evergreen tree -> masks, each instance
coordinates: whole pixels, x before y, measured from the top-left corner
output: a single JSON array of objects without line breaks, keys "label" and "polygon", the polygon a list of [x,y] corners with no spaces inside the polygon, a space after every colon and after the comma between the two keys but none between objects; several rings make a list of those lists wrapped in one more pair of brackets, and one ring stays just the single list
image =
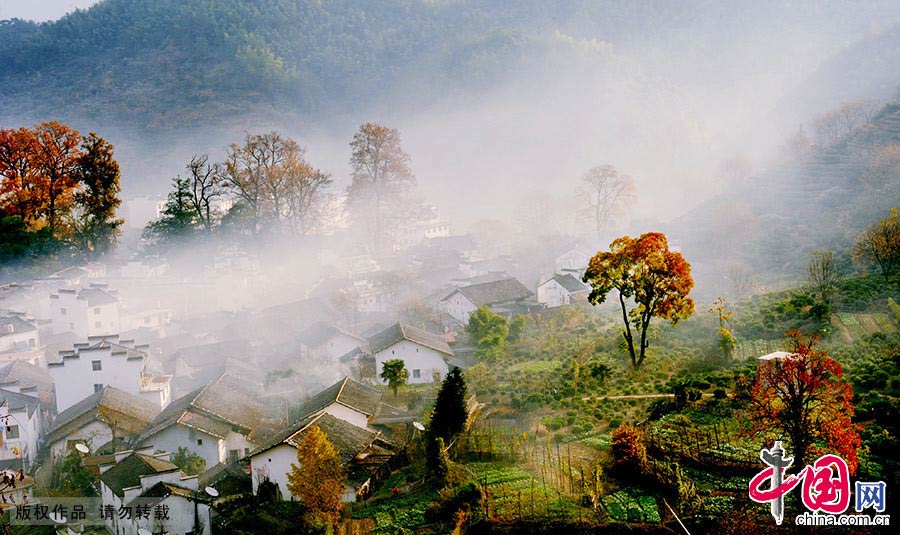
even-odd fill
[{"label": "evergreen tree", "polygon": [[156,247],[164,247],[188,240],[198,228],[199,224],[196,211],[193,206],[190,180],[177,177],[173,179],[173,190],[168,195],[161,219],[148,223],[144,230],[142,237]]},{"label": "evergreen tree", "polygon": [[430,424],[429,433],[432,437],[439,438],[449,441],[464,430],[468,415],[466,404],[467,388],[465,381],[459,368],[455,366],[446,377],[437,396]]}]

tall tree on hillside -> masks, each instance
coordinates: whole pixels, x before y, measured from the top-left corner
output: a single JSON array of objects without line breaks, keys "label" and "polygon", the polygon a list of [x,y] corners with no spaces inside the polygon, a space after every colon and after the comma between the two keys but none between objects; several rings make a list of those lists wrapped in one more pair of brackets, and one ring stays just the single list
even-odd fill
[{"label": "tall tree on hillside", "polygon": [[879,267],[886,281],[900,265],[900,214],[895,207],[888,217],[873,224],[862,233],[854,247],[853,254],[854,260],[864,263],[875,264]]},{"label": "tall tree on hillside", "polygon": [[46,225],[55,233],[61,220],[60,216],[65,214],[73,202],[75,189],[78,184],[77,177],[77,170],[80,154],[81,137],[78,131],[55,121],[38,124],[34,130],[36,143],[34,165],[35,169],[34,182],[39,214]]},{"label": "tall tree on hillside", "polygon": [[[851,421],[854,413],[852,387],[844,378],[841,365],[829,357],[827,352],[814,349],[817,337],[805,342],[798,330],[788,334],[792,339],[792,352],[788,357],[759,363],[753,389],[750,418],[755,430],[763,432],[773,431],[782,432],[790,439],[794,466],[802,468],[818,453],[832,452],[840,455],[847,463],[852,474],[858,465],[857,450],[860,445],[859,426]],[[819,449],[820,442],[825,446],[824,450]]]},{"label": "tall tree on hillside", "polygon": [[399,359],[393,359],[384,362],[382,370],[380,374],[380,378],[388,383],[388,385],[392,390],[396,399],[399,387],[405,385],[409,377],[409,373],[405,366],[404,360]]},{"label": "tall tree on hillside", "polygon": [[342,497],[346,475],[338,452],[321,429],[316,425],[312,425],[307,431],[297,449],[297,463],[291,465],[287,486],[292,495],[297,497],[307,509],[314,523],[334,524],[339,520],[343,505]]},{"label": "tall tree on hillside", "polygon": [[316,220],[320,218],[324,192],[333,181],[330,175],[312,167],[302,156],[302,152],[292,155],[286,166],[286,181],[285,200],[287,216],[290,222],[292,231],[305,235],[315,226]]},{"label": "tall tree on hillside", "polygon": [[207,155],[194,155],[186,167],[190,175],[191,193],[191,203],[197,215],[198,219],[203,226],[207,233],[212,232],[216,216],[212,206],[215,199],[222,197],[225,193],[225,189],[222,183],[220,164],[210,163]]},{"label": "tall tree on hillside", "polygon": [[809,282],[818,292],[823,303],[829,304],[836,287],[836,283],[839,277],[839,274],[833,260],[833,255],[832,251],[814,251],[810,253],[810,259],[808,267],[808,276]]},{"label": "tall tree on hillside", "polygon": [[597,237],[603,237],[603,233],[607,230],[611,218],[620,213],[624,206],[636,199],[634,179],[619,172],[615,167],[609,165],[601,165],[589,169],[582,178],[586,191],[586,198]]},{"label": "tall tree on hillside", "polygon": [[82,152],[76,162],[75,175],[80,188],[75,194],[76,208],[71,218],[73,229],[73,238],[83,251],[89,251],[95,254],[103,254],[109,252],[117,240],[123,220],[116,218],[116,211],[120,204],[119,194],[121,190],[119,166],[113,156],[113,146],[104,139],[92,132],[82,141]]},{"label": "tall tree on hillside", "polygon": [[350,144],[352,150],[350,162],[352,175],[352,182],[348,190],[348,199],[358,224],[371,228],[372,240],[375,250],[380,250],[387,246],[386,240],[390,224],[389,217],[395,217],[404,210],[399,204],[403,197],[415,184],[415,177],[408,166],[409,156],[402,148],[398,130],[373,123],[362,124]]},{"label": "tall tree on hillside", "polygon": [[[633,367],[636,371],[644,361],[649,343],[647,332],[653,317],[671,321],[674,325],[694,312],[694,302],[688,295],[693,286],[693,280],[690,274],[690,265],[680,253],[669,250],[666,235],[652,231],[634,239],[627,236],[617,239],[611,244],[609,252],[599,252],[592,258],[582,280],[592,287],[588,300],[595,305],[604,302],[611,291],[616,290],[620,304],[624,327],[623,334]],[[635,306],[628,311],[626,301],[633,301]]]},{"label": "tall tree on hillside", "polygon": [[869,123],[874,117],[880,107],[878,99],[859,99],[842,103],[834,109],[827,112],[815,120],[813,124],[817,140],[821,145],[828,146],[833,144],[847,136],[857,128]]},{"label": "tall tree on hillside", "polygon": [[460,369],[454,366],[445,378],[437,395],[429,428],[429,435],[433,438],[441,437],[448,442],[464,430],[468,416],[467,405],[467,386]]}]

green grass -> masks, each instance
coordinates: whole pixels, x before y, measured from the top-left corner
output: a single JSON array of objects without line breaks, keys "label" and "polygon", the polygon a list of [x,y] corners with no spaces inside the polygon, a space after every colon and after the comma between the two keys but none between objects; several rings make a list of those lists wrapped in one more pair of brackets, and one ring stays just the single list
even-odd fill
[{"label": "green grass", "polygon": [[643,493],[637,489],[625,489],[604,497],[603,502],[607,512],[612,519],[621,522],[659,523],[661,521],[658,510],[658,506],[655,498]]}]

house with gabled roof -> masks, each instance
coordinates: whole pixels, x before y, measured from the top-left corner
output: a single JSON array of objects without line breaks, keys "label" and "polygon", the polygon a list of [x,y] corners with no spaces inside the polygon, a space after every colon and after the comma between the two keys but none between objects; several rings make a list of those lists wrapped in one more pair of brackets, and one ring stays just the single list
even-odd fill
[{"label": "house with gabled roof", "polygon": [[45,441],[49,446],[52,459],[58,459],[66,455],[71,445],[84,442],[92,451],[115,450],[120,443],[133,441],[144,428],[160,413],[161,409],[159,405],[140,397],[107,385],[101,391],[91,395],[63,411],[57,416],[53,426],[48,433]]},{"label": "house with gabled roof", "polygon": [[121,305],[117,292],[109,288],[104,284],[92,284],[79,290],[71,289],[61,289],[49,296],[49,315],[54,334],[71,331],[83,338],[118,333],[121,329]]},{"label": "house with gabled roof", "polygon": [[[211,526],[209,508],[210,499],[198,491],[198,476],[184,476],[177,466],[170,462],[170,454],[166,452],[151,454],[152,446],[135,450],[129,450],[115,453],[113,462],[100,466],[100,489],[103,508],[111,507],[113,511],[128,510],[137,511],[139,507],[146,507],[150,515],[121,515],[117,513],[104,518],[107,529],[112,533],[124,535],[137,535],[142,528],[153,533],[192,533],[207,535],[211,534]],[[153,513],[161,505],[166,505],[167,515],[157,515]]]},{"label": "house with gabled roof", "polygon": [[348,332],[332,324],[324,322],[318,322],[300,333],[298,339],[301,345],[301,358],[306,359],[311,359],[326,363],[334,362],[341,356],[366,343],[365,339]]},{"label": "house with gabled roof", "polygon": [[460,286],[441,299],[441,304],[448,314],[461,324],[467,324],[470,316],[481,306],[486,306],[499,313],[501,308],[507,309],[514,305],[519,304],[532,297],[533,293],[515,278],[507,278],[489,282]]},{"label": "house with gabled roof", "polygon": [[[257,493],[260,484],[267,480],[276,484],[283,499],[291,499],[291,494],[287,486],[287,476],[291,469],[291,465],[297,463],[297,449],[306,434],[312,426],[317,425],[337,451],[349,475],[345,488],[344,501],[355,501],[360,487],[366,485],[374,458],[379,460],[382,465],[394,454],[396,447],[382,438],[380,432],[360,427],[323,411],[308,416],[285,429],[248,455],[250,461],[253,492]],[[361,472],[356,468],[366,467]]]},{"label": "house with gabled roof", "polygon": [[35,396],[0,389],[0,421],[4,422],[0,430],[0,467],[5,468],[14,467],[20,469],[24,467],[30,467],[37,455],[38,441],[43,432],[43,419],[41,415],[40,402]]},{"label": "house with gabled roof", "polygon": [[590,287],[574,276],[570,273],[557,274],[541,283],[537,288],[537,302],[549,308],[552,308],[569,305],[577,301],[586,299],[590,292]]},{"label": "house with gabled roof", "polygon": [[383,384],[387,384],[380,376],[384,362],[397,359],[403,360],[409,373],[408,383],[426,383],[443,380],[449,370],[447,359],[454,355],[453,351],[442,336],[404,323],[398,322],[370,337],[364,346],[340,358],[343,364],[347,365],[355,362],[366,361],[370,363],[367,367],[372,368],[375,378]]},{"label": "house with gabled roof", "polygon": [[245,380],[229,374],[223,374],[212,382],[174,401],[149,423],[138,439],[140,445],[153,445],[161,450],[176,451],[178,447],[185,447],[205,460],[207,468],[219,463],[243,457],[269,436],[275,423],[270,420],[266,406],[258,400],[259,394]]},{"label": "house with gabled roof", "polygon": [[382,396],[381,391],[348,377],[346,377],[340,381],[304,401],[300,406],[298,413],[302,418],[314,413],[326,412],[336,417],[363,428],[368,428],[368,419],[376,413]]},{"label": "house with gabled roof", "polygon": [[0,388],[33,396],[39,399],[45,423],[49,424],[52,416],[56,414],[55,403],[55,394],[53,381],[46,369],[24,361],[16,360],[0,367]]}]

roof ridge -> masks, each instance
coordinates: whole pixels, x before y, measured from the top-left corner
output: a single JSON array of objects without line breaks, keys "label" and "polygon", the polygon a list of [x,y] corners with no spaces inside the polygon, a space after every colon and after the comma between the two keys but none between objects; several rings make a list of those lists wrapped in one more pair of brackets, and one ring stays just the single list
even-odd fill
[{"label": "roof ridge", "polygon": [[339,401],[342,393],[350,377],[349,378],[349,374],[347,377],[346,375],[337,394],[335,397],[335,401]]}]

